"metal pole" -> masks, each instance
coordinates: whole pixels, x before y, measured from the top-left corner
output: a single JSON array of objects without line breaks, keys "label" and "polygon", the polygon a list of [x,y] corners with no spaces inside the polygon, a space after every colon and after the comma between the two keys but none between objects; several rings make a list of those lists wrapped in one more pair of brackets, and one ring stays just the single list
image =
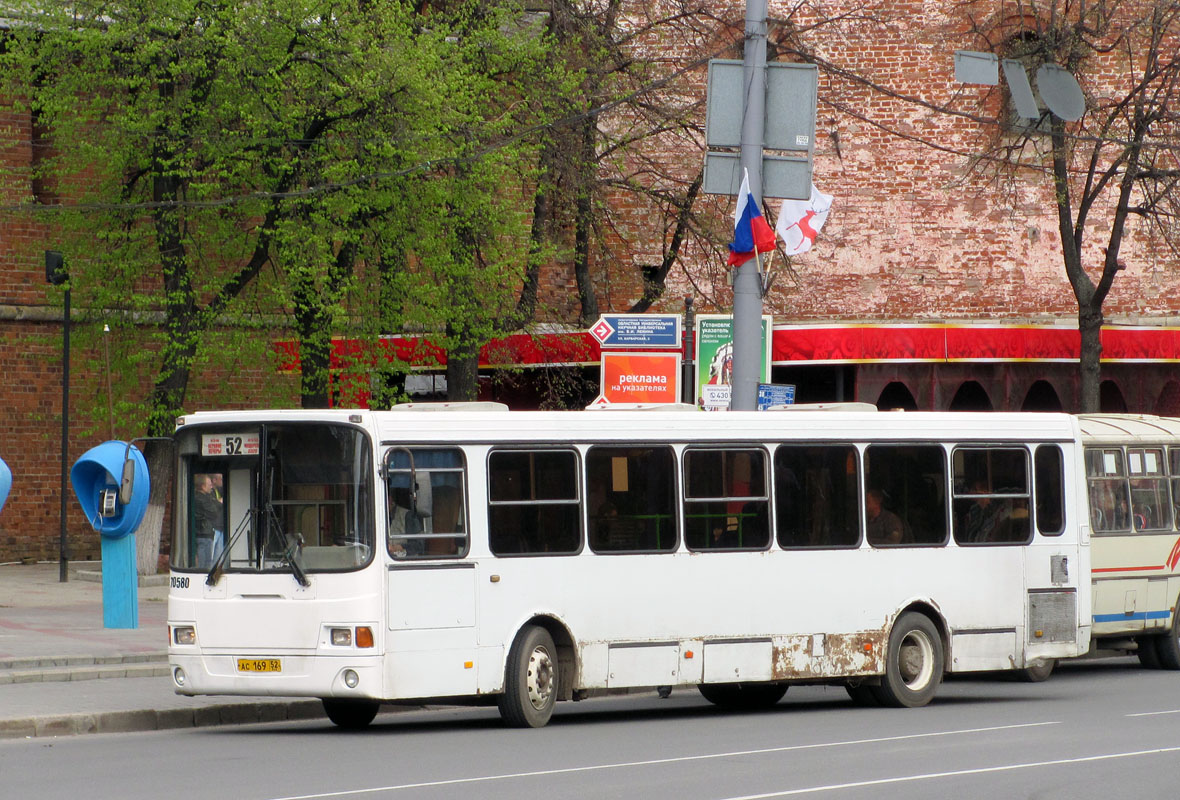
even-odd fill
[{"label": "metal pole", "polygon": [[[751,193],[762,208],[762,154],[764,138],[765,112],[767,18],[767,0],[747,0],[743,68],[744,105],[740,155],[741,167],[748,171]],[[755,410],[761,369],[761,347],[762,289],[758,258],[747,261],[739,267],[734,280],[733,333],[733,354],[734,358],[730,410]]]},{"label": "metal pole", "polygon": [[108,410],[110,429],[110,439],[115,440],[115,430],[113,410],[113,399],[109,353],[109,338],[110,330],[108,324],[104,324],[103,335],[105,358],[106,379],[108,399]]},{"label": "metal pole", "polygon": [[59,582],[68,582],[68,563],[69,559],[66,518],[67,504],[68,437],[69,429],[69,385],[70,363],[70,321],[71,315],[70,290],[67,286],[64,296],[63,349],[62,406],[61,463],[60,503]]},{"label": "metal pole", "polygon": [[682,395],[683,401],[690,404],[694,402],[696,386],[694,339],[694,315],[693,308],[694,298],[690,295],[686,295],[684,299],[685,311],[683,341],[684,348],[682,376]]}]

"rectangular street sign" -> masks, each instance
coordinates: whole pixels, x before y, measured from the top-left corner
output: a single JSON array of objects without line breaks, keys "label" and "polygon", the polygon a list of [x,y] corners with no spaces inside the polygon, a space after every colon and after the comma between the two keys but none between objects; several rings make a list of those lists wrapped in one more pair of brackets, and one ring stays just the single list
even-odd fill
[{"label": "rectangular street sign", "polygon": [[795,385],[759,383],[758,392],[757,410],[767,410],[770,406],[787,405],[793,405],[795,396]]},{"label": "rectangular street sign", "polygon": [[605,403],[677,403],[680,399],[680,377],[681,357],[679,353],[661,353],[603,352],[601,366],[601,389],[600,400]]},{"label": "rectangular street sign", "polygon": [[681,316],[676,314],[605,314],[588,330],[599,342],[602,348],[657,348],[678,349],[682,346],[681,339]]}]

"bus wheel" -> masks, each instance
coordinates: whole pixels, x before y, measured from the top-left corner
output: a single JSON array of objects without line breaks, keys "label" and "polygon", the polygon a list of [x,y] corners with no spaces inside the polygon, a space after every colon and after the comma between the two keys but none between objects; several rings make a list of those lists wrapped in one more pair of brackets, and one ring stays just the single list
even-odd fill
[{"label": "bus wheel", "polygon": [[511,727],[542,727],[548,723],[556,701],[558,686],[558,666],[554,641],[548,631],[538,626],[528,626],[521,631],[511,649],[507,663],[504,693],[499,697],[498,706],[503,721]]},{"label": "bus wheel", "polygon": [[1135,638],[1136,646],[1135,652],[1142,666],[1151,669],[1161,669],[1161,664],[1159,658],[1159,651],[1163,648],[1157,647],[1156,641],[1157,637],[1153,636],[1140,636]]},{"label": "bus wheel", "polygon": [[1031,665],[1017,671],[1019,678],[1024,681],[1031,683],[1042,682],[1048,679],[1054,671],[1056,660],[1051,658],[1037,660]]},{"label": "bus wheel", "polygon": [[754,683],[728,683],[726,684],[699,684],[698,689],[704,698],[715,705],[733,709],[746,710],[754,710],[772,707],[779,702],[788,690],[788,684]]},{"label": "bus wheel", "polygon": [[1155,647],[1159,667],[1168,670],[1180,670],[1180,612],[1175,617],[1170,631],[1155,638]]},{"label": "bus wheel", "polygon": [[379,703],[374,701],[334,698],[322,698],[322,702],[326,716],[338,727],[348,730],[359,730],[368,726],[374,719],[379,709]]},{"label": "bus wheel", "polygon": [[865,684],[858,684],[854,685],[850,683],[845,685],[846,690],[849,696],[856,705],[864,707],[873,707],[881,705],[873,691],[873,687]]},{"label": "bus wheel", "polygon": [[928,616],[914,612],[907,612],[900,617],[890,634],[886,659],[886,671],[879,686],[872,687],[873,693],[882,705],[894,707],[917,707],[927,705],[935,695],[943,675],[944,659],[940,636]]}]

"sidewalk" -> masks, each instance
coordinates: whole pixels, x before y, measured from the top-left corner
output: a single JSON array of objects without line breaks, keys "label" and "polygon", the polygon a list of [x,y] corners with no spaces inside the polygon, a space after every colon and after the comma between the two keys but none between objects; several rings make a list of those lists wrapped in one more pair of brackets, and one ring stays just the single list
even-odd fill
[{"label": "sidewalk", "polygon": [[324,717],[320,701],[307,698],[187,697],[174,694],[167,664],[166,602],[167,588],[165,576],[154,576],[138,589],[138,629],[107,629],[103,627],[103,596],[99,563],[71,563],[68,582],[61,583],[58,562],[29,565],[0,564],[0,739],[5,738],[136,731]]}]

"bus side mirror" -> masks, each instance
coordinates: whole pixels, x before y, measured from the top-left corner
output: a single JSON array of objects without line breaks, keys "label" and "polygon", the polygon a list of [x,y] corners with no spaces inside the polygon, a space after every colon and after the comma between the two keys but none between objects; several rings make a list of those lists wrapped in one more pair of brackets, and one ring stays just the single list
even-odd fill
[{"label": "bus side mirror", "polygon": [[134,479],[136,468],[136,462],[130,457],[124,461],[122,472],[121,482],[118,495],[120,503],[125,505],[130,503],[134,487]]}]

